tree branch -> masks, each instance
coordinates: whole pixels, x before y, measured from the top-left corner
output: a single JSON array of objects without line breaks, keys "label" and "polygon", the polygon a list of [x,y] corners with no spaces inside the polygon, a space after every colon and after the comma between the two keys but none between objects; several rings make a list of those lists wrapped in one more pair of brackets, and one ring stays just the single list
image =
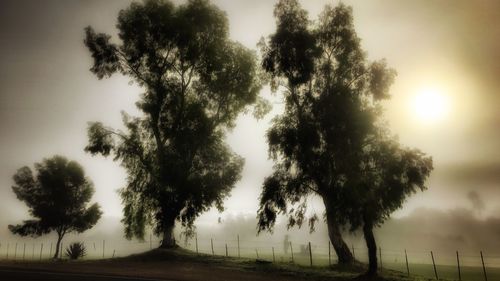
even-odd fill
[{"label": "tree branch", "polygon": [[122,65],[125,65],[129,70],[133,72],[138,79],[144,83],[144,84],[149,85],[149,81],[143,77],[142,76],[139,71],[130,64],[126,57],[126,54],[121,51],[117,49],[117,51],[119,55],[120,60],[122,61]]}]

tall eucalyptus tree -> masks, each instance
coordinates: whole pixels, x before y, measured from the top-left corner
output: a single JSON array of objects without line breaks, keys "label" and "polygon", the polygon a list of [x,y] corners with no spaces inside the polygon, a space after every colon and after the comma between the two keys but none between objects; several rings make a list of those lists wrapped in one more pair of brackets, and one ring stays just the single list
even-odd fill
[{"label": "tall eucalyptus tree", "polygon": [[224,143],[225,132],[234,127],[237,115],[256,102],[263,105],[258,96],[261,86],[258,78],[255,54],[241,45],[228,39],[228,21],[225,13],[206,0],[190,0],[178,6],[167,0],[148,0],[141,3],[134,3],[119,13],[117,26],[120,44],[113,43],[109,35],[95,32],[91,27],[87,27],[85,43],[95,61],[91,71],[100,79],[119,73],[128,76],[145,91],[137,104],[143,116],[133,117],[123,114],[126,131],[114,130],[98,122],[90,124],[88,131],[89,143],[85,150],[93,154],[112,155],[128,172],[127,184],[120,192],[124,207],[124,220],[126,236],[143,238],[146,225],[152,225],[156,233],[163,236],[161,247],[175,247],[173,231],[176,220],[191,230],[195,218],[215,204],[218,209],[223,209],[223,201],[240,177],[244,161]]}]

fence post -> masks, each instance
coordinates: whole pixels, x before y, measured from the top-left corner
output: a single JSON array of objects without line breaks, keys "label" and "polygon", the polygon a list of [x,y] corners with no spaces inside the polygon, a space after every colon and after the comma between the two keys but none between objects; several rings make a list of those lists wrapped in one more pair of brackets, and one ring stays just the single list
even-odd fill
[{"label": "fence post", "polygon": [[431,256],[433,264],[434,271],[436,279],[436,280],[440,280],[439,279],[436,267],[434,258],[433,253],[431,250]]},{"label": "fence post", "polygon": [[103,240],[103,248],[102,257],[104,260],[105,254],[105,240]]},{"label": "fence post", "polygon": [[382,258],[381,251],[381,247],[379,247],[379,253],[380,267],[380,271],[382,272],[383,267]]},{"label": "fence post", "polygon": [[211,239],[211,245],[212,255],[214,255],[213,241],[212,237]]},{"label": "fence post", "polygon": [[240,246],[239,233],[237,236],[237,240],[238,254],[238,258],[240,258]]},{"label": "fence post", "polygon": [[195,235],[195,241],[196,253],[199,254],[198,248],[198,244],[197,233]]},{"label": "fence post", "polygon": [[294,259],[293,252],[292,242],[290,240],[289,245],[290,243],[291,255],[292,263],[294,263]]},{"label": "fence post", "polygon": [[458,272],[459,281],[461,281],[461,270],[460,266],[459,253],[460,252],[456,251],[457,264]]},{"label": "fence post", "polygon": [[24,262],[25,259],[25,253],[26,247],[26,243],[24,243],[23,252],[23,257],[22,258]]},{"label": "fence post", "polygon": [[308,245],[309,243],[309,252],[310,260],[310,264],[311,268],[313,266],[312,257],[312,251],[311,244],[309,241]]},{"label": "fence post", "polygon": [[40,262],[42,259],[43,245],[43,243],[41,243],[40,254]]},{"label": "fence post", "polygon": [[32,256],[32,260],[34,260],[35,248],[35,243],[33,243]]},{"label": "fence post", "polygon": [[7,251],[6,258],[8,261],[9,255],[9,249],[10,243],[8,243],[7,246]]},{"label": "fence post", "polygon": [[52,257],[52,245],[53,247],[52,241],[50,245],[49,258]]},{"label": "fence post", "polygon": [[18,243],[16,241],[15,245],[14,260],[18,259],[17,258],[17,247]]},{"label": "fence post", "polygon": [[259,256],[257,248],[255,248],[255,252],[256,252],[257,259],[259,259]]},{"label": "fence post", "polygon": [[272,247],[273,263],[275,263],[275,256],[274,247]]},{"label": "fence post", "polygon": [[115,256],[115,248],[113,251],[112,258],[116,257]]},{"label": "fence post", "polygon": [[149,237],[150,239],[149,238],[150,245],[150,250],[152,250],[152,235],[151,232]]},{"label": "fence post", "polygon": [[410,275],[410,273],[408,260],[406,248],[405,250],[405,257],[406,263],[407,273],[409,277]]},{"label": "fence post", "polygon": [[485,281],[489,280],[487,278],[487,276],[484,262],[483,254],[481,250],[480,252],[481,260],[483,269],[484,277]]},{"label": "fence post", "polygon": [[329,266],[331,266],[331,254],[330,241],[328,241],[328,256]]},{"label": "fence post", "polygon": [[228,257],[228,251],[227,242],[225,245],[225,249],[226,257]]}]

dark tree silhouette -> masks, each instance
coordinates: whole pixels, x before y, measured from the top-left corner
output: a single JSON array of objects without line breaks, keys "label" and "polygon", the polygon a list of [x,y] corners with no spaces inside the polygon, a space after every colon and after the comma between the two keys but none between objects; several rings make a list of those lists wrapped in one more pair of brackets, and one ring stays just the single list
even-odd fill
[{"label": "dark tree silhouette", "polygon": [[346,223],[350,223],[351,230],[362,228],[368,250],[369,262],[368,275],[373,276],[377,274],[377,248],[373,228],[380,225],[390,217],[391,213],[400,208],[407,197],[417,191],[426,189],[425,182],[433,168],[431,158],[426,156],[420,151],[413,149],[403,148],[394,138],[390,138],[387,133],[380,130],[377,136],[367,143],[363,151],[359,178],[350,180],[349,188],[344,190],[342,205],[341,211]]},{"label": "dark tree silhouette", "polygon": [[[322,197],[326,208],[326,217],[330,240],[337,254],[340,263],[352,263],[353,257],[341,234],[335,203],[343,174],[348,168],[348,163],[343,163],[339,158],[348,159],[348,152],[356,150],[356,139],[359,128],[347,120],[342,112],[349,102],[356,111],[355,104],[367,90],[364,58],[362,54],[349,17],[349,10],[342,5],[335,9],[327,7],[320,18],[320,25],[313,29],[305,11],[296,0],[282,0],[276,5],[274,13],[277,23],[276,33],[271,35],[268,43],[262,42],[263,67],[271,76],[271,85],[273,89],[284,88],[285,112],[274,120],[272,127],[267,134],[271,158],[275,159],[274,174],[265,180],[260,200],[259,219],[259,230],[271,229],[275,222],[277,213],[286,213],[289,218],[289,226],[300,225],[304,223],[307,197],[313,193]],[[313,216],[309,220],[312,228],[317,217]],[[288,207],[297,203],[299,207]]]},{"label": "dark tree silhouette", "polygon": [[188,229],[192,229],[194,218],[214,205],[222,211],[223,201],[239,178],[244,162],[242,158],[232,152],[224,142],[225,132],[233,127],[236,116],[257,101],[254,113],[258,115],[265,113],[267,106],[258,96],[261,86],[258,78],[255,54],[238,44],[228,39],[228,23],[225,13],[207,1],[201,0],[191,0],[181,6],[175,6],[169,1],[152,1],[134,4],[119,13],[117,26],[121,45],[113,44],[109,35],[94,32],[91,27],[86,28],[85,42],[95,62],[91,70],[101,79],[117,72],[130,77],[143,88],[144,92],[137,104],[144,116],[137,117],[123,116],[126,131],[117,131],[94,122],[88,127],[89,143],[85,150],[93,154],[113,155],[128,172],[127,185],[120,191],[124,207],[125,236],[143,238],[146,225],[152,225],[156,233],[163,236],[161,247],[175,247],[173,232],[176,220]]},{"label": "dark tree silhouette", "polygon": [[65,234],[72,232],[81,233],[93,227],[100,218],[102,213],[97,203],[87,206],[94,192],[92,182],[85,177],[83,168],[77,163],[60,156],[55,156],[35,164],[36,175],[26,166],[19,169],[13,178],[16,185],[12,188],[18,199],[25,202],[29,208],[29,213],[34,219],[24,221],[19,225],[9,225],[10,232],[23,236],[38,236],[55,231],[58,236],[54,258],[58,257],[60,249],[60,244]]},{"label": "dark tree silhouette", "polygon": [[[263,67],[271,75],[271,87],[276,90],[279,86],[284,90],[285,112],[276,118],[267,134],[270,153],[275,162],[273,174],[265,180],[260,200],[259,219],[259,230],[271,230],[279,213],[287,215],[289,219],[289,226],[302,225],[307,219],[312,231],[317,218],[316,214],[306,219],[307,200],[310,195],[320,196],[325,204],[325,214],[330,240],[341,263],[352,263],[354,259],[341,234],[341,229],[355,213],[344,210],[352,207],[344,203],[346,197],[355,194],[344,191],[351,189],[362,174],[361,167],[365,160],[365,149],[378,139],[381,110],[380,101],[389,97],[388,90],[395,76],[395,71],[386,67],[385,61],[368,63],[354,28],[351,8],[341,4],[335,7],[326,6],[314,25],[308,20],[307,13],[296,0],[280,0],[276,6],[274,14],[277,20],[277,29],[267,42],[262,41]],[[355,198],[348,201],[359,209]],[[388,205],[392,198],[387,197]]]}]

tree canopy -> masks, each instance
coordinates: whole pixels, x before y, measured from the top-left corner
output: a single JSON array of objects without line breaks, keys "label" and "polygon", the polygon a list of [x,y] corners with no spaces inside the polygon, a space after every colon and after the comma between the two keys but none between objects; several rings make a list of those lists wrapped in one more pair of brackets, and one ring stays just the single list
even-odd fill
[{"label": "tree canopy", "polygon": [[394,138],[389,137],[387,133],[383,133],[374,140],[367,144],[363,152],[359,178],[351,180],[348,189],[343,190],[340,212],[344,222],[350,225],[351,230],[362,228],[368,249],[369,261],[368,275],[375,275],[377,271],[377,248],[373,228],[382,225],[396,209],[401,208],[404,202],[409,196],[418,191],[423,191],[427,188],[425,182],[433,169],[432,160],[419,150],[402,147]]},{"label": "tree canopy", "polygon": [[142,3],[134,3],[119,13],[117,26],[120,44],[113,43],[109,35],[95,32],[91,27],[87,27],[85,43],[95,62],[90,70],[100,79],[118,73],[131,77],[132,81],[138,83],[144,91],[137,105],[143,114],[136,118],[123,113],[125,131],[114,130],[99,123],[91,123],[88,130],[89,143],[85,150],[93,154],[112,155],[128,172],[127,185],[120,190],[124,208],[124,220],[126,236],[143,238],[146,225],[152,225],[157,234],[163,234],[163,246],[173,246],[172,232],[175,221],[192,230],[194,218],[214,205],[222,211],[223,201],[239,178],[244,161],[224,143],[225,133],[235,125],[234,120],[240,112],[248,110],[250,105],[257,104],[255,113],[258,117],[266,112],[267,105],[258,95],[261,87],[254,53],[228,38],[228,22],[225,13],[205,0],[191,0],[176,7],[171,1],[149,0]]},{"label": "tree canopy", "polygon": [[20,168],[13,177],[15,184],[12,188],[18,199],[26,203],[33,219],[26,220],[20,225],[8,225],[12,233],[24,236],[38,236],[55,231],[58,236],[55,255],[57,259],[59,252],[59,245],[65,234],[72,232],[81,233],[93,227],[100,218],[102,213],[97,203],[87,206],[94,192],[93,183],[85,176],[83,168],[77,163],[73,161],[68,161],[64,156],[55,156],[44,160],[40,163],[35,163],[36,174],[27,166]]},{"label": "tree canopy", "polygon": [[[277,31],[261,43],[263,56],[263,67],[270,76],[272,89],[283,89],[285,109],[283,114],[275,118],[267,134],[270,156],[275,162],[273,174],[265,180],[260,199],[258,231],[271,230],[279,213],[288,216],[290,226],[301,225],[307,220],[312,230],[318,218],[316,214],[306,217],[307,201],[310,196],[320,196],[325,204],[325,213],[330,239],[341,263],[348,263],[354,260],[341,235],[340,227],[349,223],[354,228],[361,226],[363,221],[360,210],[383,200],[383,205],[372,214],[374,224],[380,223],[402,204],[407,195],[422,185],[430,170],[430,160],[421,153],[413,150],[402,150],[387,132],[382,117],[382,100],[389,98],[389,88],[395,77],[395,71],[389,68],[384,60],[368,62],[354,27],[351,8],[341,3],[335,7],[327,5],[315,23],[309,20],[307,14],[296,0],[280,0],[276,6],[274,14],[277,22]],[[421,173],[407,181],[405,175],[413,174],[417,171]],[[370,195],[363,193],[362,186],[371,190]],[[394,171],[390,167],[399,166],[402,170]],[[396,172],[399,177],[390,182]]]}]

